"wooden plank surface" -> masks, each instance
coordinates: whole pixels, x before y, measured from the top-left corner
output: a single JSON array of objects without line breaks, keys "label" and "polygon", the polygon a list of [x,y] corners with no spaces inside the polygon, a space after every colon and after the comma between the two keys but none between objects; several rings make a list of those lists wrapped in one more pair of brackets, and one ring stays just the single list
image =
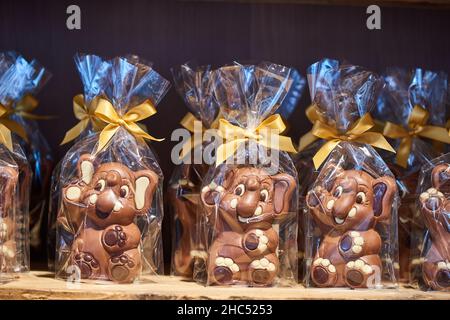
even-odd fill
[{"label": "wooden plank surface", "polygon": [[207,287],[191,282],[182,281],[178,278],[166,276],[146,279],[144,283],[131,285],[93,284],[84,284],[69,285],[65,281],[54,279],[52,273],[38,271],[22,275],[19,279],[0,285],[0,300],[13,299],[102,299],[221,299],[298,299],[313,300],[317,299],[346,300],[379,300],[383,299],[394,300],[429,300],[433,299],[440,300],[450,300],[450,293],[436,292],[426,292],[402,287],[398,289],[370,290],[330,289],[305,288],[299,285],[291,288],[254,288],[232,287]]}]

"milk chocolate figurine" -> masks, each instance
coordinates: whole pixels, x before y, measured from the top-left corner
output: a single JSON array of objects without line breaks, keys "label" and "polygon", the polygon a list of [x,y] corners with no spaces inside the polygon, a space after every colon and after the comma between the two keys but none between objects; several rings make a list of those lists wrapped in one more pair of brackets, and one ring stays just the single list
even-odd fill
[{"label": "milk chocolate figurine", "polygon": [[450,218],[449,214],[450,210],[450,202],[448,198],[450,191],[450,164],[441,164],[435,167],[432,172],[432,183],[433,187],[424,192],[420,196],[421,212],[426,226],[431,236],[431,245],[425,255],[425,260],[423,264],[423,277],[427,285],[436,290],[444,290],[446,291],[450,289]]},{"label": "milk chocolate figurine", "polygon": [[174,240],[174,255],[173,260],[174,266],[174,271],[176,275],[192,278],[195,258],[201,256],[204,249],[202,238],[198,229],[201,211],[198,206],[200,196],[201,182],[209,166],[203,165],[183,164],[180,169],[181,175],[179,180],[168,188],[168,199],[173,207],[174,213],[174,219],[176,234],[179,238]]},{"label": "milk chocolate figurine", "polygon": [[277,256],[277,249],[279,242],[278,232],[272,227],[275,220],[282,219],[288,212],[293,194],[296,189],[296,181],[291,175],[284,173],[270,175],[262,168],[243,167],[232,169],[226,172],[222,185],[218,185],[214,182],[204,187],[201,193],[201,198],[211,223],[214,227],[214,239],[209,250],[208,273],[208,283],[223,285],[238,282],[258,286],[267,286],[272,284],[279,269],[279,260]]},{"label": "milk chocolate figurine", "polygon": [[13,267],[16,255],[15,228],[15,224],[10,212],[18,179],[18,174],[17,170],[11,167],[4,166],[0,168],[0,190],[1,194],[0,199],[1,200],[0,205],[0,273],[10,271]]},{"label": "milk chocolate figurine", "polygon": [[317,187],[309,192],[307,196],[307,204],[318,226],[324,235],[312,263],[311,270],[312,280],[316,286],[321,287],[348,286],[354,288],[361,288],[368,287],[369,278],[377,276],[381,277],[382,265],[380,255],[380,251],[382,243],[380,236],[374,228],[377,222],[389,220],[396,191],[396,185],[393,178],[385,176],[375,179],[366,172],[358,170],[346,170],[332,165],[329,169],[329,177],[322,186]]},{"label": "milk chocolate figurine", "polygon": [[158,184],[158,175],[151,170],[131,171],[127,166],[115,162],[96,164],[90,154],[81,155],[78,165],[79,177],[63,188],[63,202],[65,214],[61,214],[61,218],[68,217],[68,222],[77,231],[72,247],[71,258],[71,264],[78,266],[83,279],[92,279],[109,280],[121,283],[132,283],[139,275],[142,269],[140,244],[141,233],[134,220],[137,215],[146,214],[151,206],[154,192]]}]

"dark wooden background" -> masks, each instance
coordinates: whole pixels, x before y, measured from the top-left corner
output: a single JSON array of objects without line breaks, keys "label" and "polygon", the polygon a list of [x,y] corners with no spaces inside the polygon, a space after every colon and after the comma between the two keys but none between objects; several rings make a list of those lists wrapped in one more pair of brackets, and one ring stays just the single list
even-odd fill
[{"label": "dark wooden background", "polygon": [[[366,28],[366,8],[362,6],[322,6],[287,3],[247,3],[227,1],[221,2],[117,0],[24,1],[14,0],[0,0],[0,50],[15,50],[30,58],[36,58],[53,73],[53,78],[39,96],[41,103],[39,113],[57,115],[57,120],[41,122],[41,128],[54,150],[56,158],[63,156],[67,148],[58,147],[65,131],[75,124],[71,101],[74,95],[81,92],[81,85],[71,57],[77,52],[94,53],[108,57],[129,53],[135,53],[154,63],[154,68],[171,81],[170,67],[193,59],[199,62],[218,65],[236,60],[267,60],[296,67],[303,75],[308,65],[324,57],[344,59],[380,72],[387,66],[421,67],[450,72],[450,9],[393,7],[382,7],[382,30],[371,31]],[[158,114],[145,122],[153,135],[160,137],[169,137],[187,110],[173,88],[158,107]],[[309,103],[309,95],[306,90],[303,98],[291,120],[291,134],[296,139],[310,127],[304,116],[304,107]],[[82,13],[82,30],[69,31],[66,27],[66,7],[71,4],[80,5]],[[173,143],[168,139],[161,143],[152,143],[159,156],[167,179],[171,173],[170,150]]]}]

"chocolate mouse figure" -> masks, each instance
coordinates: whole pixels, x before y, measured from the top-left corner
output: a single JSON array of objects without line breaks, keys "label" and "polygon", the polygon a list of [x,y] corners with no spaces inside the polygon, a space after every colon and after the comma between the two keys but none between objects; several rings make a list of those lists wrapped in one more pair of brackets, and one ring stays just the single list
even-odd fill
[{"label": "chocolate mouse figure", "polygon": [[4,166],[0,168],[0,201],[1,199],[0,206],[0,272],[7,272],[13,268],[16,256],[16,244],[14,234],[15,236],[15,225],[10,212],[18,179],[18,171],[12,167]]},{"label": "chocolate mouse figure", "polygon": [[380,257],[381,239],[375,228],[377,222],[389,220],[396,190],[396,184],[394,179],[388,176],[384,176],[376,179],[363,171],[357,170],[345,170],[332,166],[326,171],[333,176],[324,186],[319,186],[309,192],[306,199],[308,207],[324,236],[321,242],[311,267],[311,273],[312,281],[319,287],[348,286],[354,288],[361,288],[368,287],[368,280],[372,277],[381,276],[382,265]]},{"label": "chocolate mouse figure", "polygon": [[[211,223],[214,227],[214,239],[209,250],[208,273],[209,283],[223,285],[235,282],[245,282],[250,285],[261,286],[271,285],[279,269],[279,260],[276,252],[279,242],[278,234],[272,225],[276,219],[281,219],[287,215],[293,193],[296,189],[296,180],[291,175],[284,173],[273,175],[269,175],[264,169],[248,167],[244,167],[229,170],[225,175],[222,186],[214,182],[202,189],[201,198]],[[216,214],[215,210],[216,206],[218,210]]]},{"label": "chocolate mouse figure", "polygon": [[420,196],[421,211],[425,224],[429,231],[431,236],[431,245],[425,256],[425,260],[423,264],[423,276],[427,285],[436,290],[450,290],[450,202],[448,198],[450,191],[450,164],[447,163],[436,166],[432,171],[432,183],[433,187],[424,192]]},{"label": "chocolate mouse figure", "polygon": [[86,154],[81,156],[78,165],[78,171],[79,177],[63,189],[63,208],[65,212],[61,214],[61,221],[65,216],[69,220],[62,223],[69,223],[77,231],[72,247],[71,258],[71,264],[78,266],[83,279],[111,280],[120,283],[131,283],[139,276],[142,267],[140,247],[141,233],[138,227],[134,222],[136,215],[145,215],[151,206],[154,192],[158,184],[158,175],[151,170],[132,171],[126,166],[120,163],[113,162],[96,165],[91,155]]}]

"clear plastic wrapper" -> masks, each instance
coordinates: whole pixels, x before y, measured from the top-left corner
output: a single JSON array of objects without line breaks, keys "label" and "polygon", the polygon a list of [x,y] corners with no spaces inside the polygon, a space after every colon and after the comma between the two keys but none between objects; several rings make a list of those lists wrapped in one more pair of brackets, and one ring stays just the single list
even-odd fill
[{"label": "clear plastic wrapper", "polygon": [[419,285],[424,290],[430,289],[444,291],[450,291],[450,218],[448,214],[450,207],[449,196],[450,198],[450,154],[445,154],[425,164],[421,169],[417,191],[418,196],[417,203],[418,216],[416,217],[417,223],[424,226],[422,234],[421,249],[420,255],[413,258],[417,261],[417,265],[413,270],[413,281],[415,285]]},{"label": "clear plastic wrapper", "polygon": [[[320,168],[316,180],[309,188],[305,201],[308,210],[305,216],[305,240],[304,281],[307,286],[326,287],[372,288],[393,287],[397,286],[397,275],[394,266],[398,259],[397,242],[397,210],[399,198],[394,177],[387,166],[371,145],[391,149],[382,135],[367,131],[374,125],[368,113],[375,105],[377,97],[383,85],[382,79],[375,74],[357,66],[349,65],[330,65],[326,59],[310,66],[308,77],[311,82],[312,99],[316,106],[317,115],[320,122],[316,122],[312,132],[321,137],[330,137],[316,153],[313,158],[316,167]],[[321,161],[316,160],[321,156]]]},{"label": "clear plastic wrapper", "polygon": [[[205,240],[199,228],[201,222],[200,191],[204,177],[209,167],[206,163],[194,164],[194,151],[203,144],[197,146],[193,145],[193,149],[185,156],[188,160],[175,167],[171,177],[165,198],[171,219],[172,243],[171,274],[191,279],[198,277],[192,273],[195,269],[194,264],[205,266]],[[189,123],[184,125],[194,131],[193,121],[201,121],[202,131],[211,128],[218,115],[218,107],[214,100],[213,93],[212,69],[210,65],[200,66],[187,63],[172,69],[176,89],[188,108],[192,113],[184,118],[182,122],[189,121]]]},{"label": "clear plastic wrapper", "polygon": [[20,124],[13,119],[14,108],[27,90],[30,79],[36,74],[33,66],[24,59],[13,52],[0,53],[0,107],[1,111],[0,122],[0,129],[2,133],[0,147],[1,177],[2,181],[1,186],[2,196],[0,200],[0,281],[6,281],[12,278],[15,272],[29,271],[29,201],[32,173],[24,151],[20,145],[21,139],[26,139],[26,131]]},{"label": "clear plastic wrapper", "polygon": [[416,203],[417,199],[416,188],[421,167],[437,156],[443,149],[443,141],[434,140],[432,134],[434,129],[442,131],[433,135],[439,140],[443,138],[449,139],[444,128],[446,120],[446,106],[448,102],[448,82],[446,73],[429,71],[418,68],[410,71],[398,68],[390,68],[385,71],[384,77],[386,84],[379,99],[374,115],[377,119],[387,123],[384,130],[385,136],[390,138],[398,154],[386,153],[381,154],[396,177],[402,200],[399,210],[398,220],[399,236],[399,260],[400,280],[406,282],[410,280],[411,268],[416,267],[411,263],[413,255],[417,256],[421,245],[419,240],[421,231],[417,234],[414,230],[421,230],[421,225],[414,225],[418,220],[413,217],[420,214],[416,210]]},{"label": "clear plastic wrapper", "polygon": [[61,194],[58,209],[56,244],[56,277],[74,281],[112,281],[116,283],[130,283],[141,280],[143,276],[155,275],[163,271],[161,228],[163,214],[162,191],[163,175],[155,156],[150,147],[144,142],[144,137],[153,140],[158,140],[150,136],[136,123],[156,113],[155,107],[168,90],[169,82],[136,56],[126,58],[119,57],[108,61],[110,66],[104,93],[98,103],[95,114],[107,124],[100,133],[92,134],[81,139],[73,145],[62,160],[61,171],[58,183],[58,189]]},{"label": "clear plastic wrapper", "polygon": [[[77,54],[74,59],[83,87],[83,95],[74,99],[74,111],[75,115],[80,122],[73,129],[79,127],[79,133],[73,141],[79,141],[99,131],[104,125],[94,114],[97,104],[98,99],[103,93],[108,83],[108,72],[110,72],[110,64],[102,58],[96,55],[88,54]],[[59,178],[61,174],[61,169],[62,161],[59,161],[55,167],[51,178],[50,195],[48,211],[47,253],[49,270],[55,271],[56,236],[58,209],[61,193],[59,189]],[[78,108],[79,104],[83,107]]]},{"label": "clear plastic wrapper", "polygon": [[198,279],[209,285],[235,285],[258,286],[289,285],[296,284],[297,278],[297,174],[290,156],[285,152],[272,147],[265,148],[256,138],[262,133],[258,131],[268,120],[278,118],[273,114],[280,106],[292,84],[291,69],[273,63],[261,63],[257,65],[234,64],[214,70],[214,92],[222,117],[218,130],[222,135],[226,135],[225,127],[236,132],[245,132],[246,136],[234,151],[223,156],[224,163],[220,159],[221,151],[217,150],[216,166],[212,166],[204,180],[201,191],[201,201],[203,208],[203,224],[207,245],[206,249],[208,256],[207,265],[197,273],[204,276]]}]

